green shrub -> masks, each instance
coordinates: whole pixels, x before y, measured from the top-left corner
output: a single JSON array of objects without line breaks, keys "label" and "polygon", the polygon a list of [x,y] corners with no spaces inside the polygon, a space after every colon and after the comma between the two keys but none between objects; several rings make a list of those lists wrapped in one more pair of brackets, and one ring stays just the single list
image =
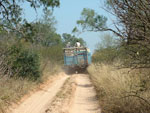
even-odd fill
[{"label": "green shrub", "polygon": [[8,52],[8,53],[5,59],[5,60],[9,61],[7,62],[7,66],[9,66],[6,72],[4,73],[8,73],[9,71],[10,76],[17,76],[25,78],[25,77],[29,77],[31,79],[35,80],[39,78],[40,76],[40,60],[39,56],[35,51],[24,48],[23,45],[16,43],[18,44],[15,44],[10,47],[9,48],[7,52]]},{"label": "green shrub", "polygon": [[101,37],[100,38],[100,43],[98,43],[95,51],[92,57],[92,61],[95,63],[102,63],[111,64],[117,60],[121,60],[125,58],[123,57],[127,55],[124,54],[125,52],[124,46],[122,46],[123,44],[122,40],[117,40],[118,38],[113,35],[107,34],[106,34]]},{"label": "green shrub", "polygon": [[117,58],[118,54],[117,55],[118,52],[116,48],[105,48],[101,49],[95,52],[92,57],[93,61],[93,62],[106,63],[113,63],[116,58]]},{"label": "green shrub", "polygon": [[47,61],[45,62],[50,61],[51,63],[60,64],[63,62],[63,53],[62,46],[60,45],[56,45],[58,46],[44,47],[38,48],[38,51],[41,55],[42,60]]}]

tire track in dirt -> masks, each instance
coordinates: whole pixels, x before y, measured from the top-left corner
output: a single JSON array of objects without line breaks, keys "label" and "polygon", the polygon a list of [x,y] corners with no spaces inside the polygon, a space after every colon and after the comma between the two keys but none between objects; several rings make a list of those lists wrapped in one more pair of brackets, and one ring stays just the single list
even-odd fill
[{"label": "tire track in dirt", "polygon": [[51,102],[57,93],[61,88],[66,80],[69,76],[65,75],[63,76],[59,79],[55,81],[52,83],[46,84],[48,85],[41,90],[37,92],[36,92],[33,94],[22,103],[15,109],[12,110],[11,113],[43,113],[49,104],[50,102],[51,104]]},{"label": "tire track in dirt", "polygon": [[72,97],[72,95],[74,91],[75,81],[74,83],[75,76],[70,76],[65,82],[61,89],[53,99],[53,100],[50,104],[48,108],[46,109],[44,113],[69,113],[70,102]]},{"label": "tire track in dirt", "polygon": [[54,99],[49,106],[43,113],[101,113],[100,107],[98,101],[98,99],[96,97],[96,93],[94,88],[91,82],[90,81],[89,76],[85,74],[73,74],[75,75],[71,75],[69,79],[66,80],[66,81],[59,92],[57,94]]},{"label": "tire track in dirt", "polygon": [[99,105],[98,100],[96,97],[96,93],[94,88],[90,80],[88,75],[86,74],[77,74],[76,77],[76,90],[74,95],[72,104],[70,108],[69,113],[101,113],[101,110]]},{"label": "tire track in dirt", "polygon": [[91,82],[90,81],[89,76],[86,74],[75,74],[70,76],[65,75],[58,79],[57,79],[52,83],[47,84],[47,87],[41,88],[43,89],[35,93],[28,98],[19,106],[10,113],[101,113],[100,107],[98,101],[96,97],[96,93],[94,88]]}]

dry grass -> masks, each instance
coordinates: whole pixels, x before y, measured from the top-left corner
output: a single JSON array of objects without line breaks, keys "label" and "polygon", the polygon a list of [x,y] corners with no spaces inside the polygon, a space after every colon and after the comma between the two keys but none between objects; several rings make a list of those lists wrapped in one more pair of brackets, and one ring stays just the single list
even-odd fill
[{"label": "dry grass", "polygon": [[61,71],[61,67],[60,66],[55,64],[56,65],[48,63],[44,68],[43,73],[42,72],[43,76],[37,81],[33,81],[26,79],[16,78],[18,79],[14,78],[10,78],[5,76],[3,78],[1,75],[0,80],[0,113],[5,113],[6,111],[12,103],[17,103],[23,96],[27,94],[34,89],[38,88],[39,85],[47,80],[50,76],[55,75]]},{"label": "dry grass", "polygon": [[12,103],[12,102],[16,103],[21,97],[28,93],[29,90],[33,89],[36,85],[38,83],[27,80],[15,79],[11,78],[11,79],[6,77],[2,77],[1,79],[0,77],[0,113],[5,113],[5,111]]},{"label": "dry grass", "polygon": [[[103,65],[105,64],[98,65],[94,64],[96,65],[91,65],[88,69],[89,72],[91,76],[91,78],[95,86],[98,93],[99,100],[102,108],[102,111],[105,113],[150,113],[150,78],[148,72],[150,71],[142,70],[137,70],[131,71],[129,74],[130,69],[117,69],[114,67],[110,65]],[[143,73],[146,72],[145,74]]]},{"label": "dry grass", "polygon": [[53,64],[49,62],[46,64],[42,64],[45,66],[42,66],[43,71],[42,69],[42,75],[41,80],[42,82],[48,80],[46,79],[50,77],[48,76],[52,76],[57,74],[61,72],[63,72],[62,69],[62,65],[60,64]]}]

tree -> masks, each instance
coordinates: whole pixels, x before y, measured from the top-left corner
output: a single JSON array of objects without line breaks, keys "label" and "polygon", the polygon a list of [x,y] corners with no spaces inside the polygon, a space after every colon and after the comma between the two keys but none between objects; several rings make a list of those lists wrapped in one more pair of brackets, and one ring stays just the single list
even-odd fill
[{"label": "tree", "polygon": [[147,0],[107,0],[107,4],[109,9],[112,13],[116,15],[117,19],[117,23],[120,23],[117,25],[121,26],[120,33],[123,37],[126,42],[126,47],[129,57],[133,60],[130,60],[130,65],[135,67],[136,68],[146,68],[150,67],[150,54],[149,56],[150,50],[150,14],[149,12],[150,8],[149,1]]},{"label": "tree", "polygon": [[127,40],[128,44],[135,43],[137,43],[141,41],[143,42],[145,40],[149,40],[148,38],[150,34],[148,31],[149,31],[150,27],[150,22],[149,20],[150,16],[149,12],[150,8],[149,1],[145,0],[134,1],[128,0],[107,0],[107,4],[110,10],[111,11],[117,16],[119,25],[122,25],[122,33]]},{"label": "tree", "polygon": [[77,24],[81,25],[81,26],[83,30],[99,32],[104,31],[111,31],[123,40],[122,42],[124,42],[122,44],[126,49],[127,54],[131,62],[130,62],[129,66],[138,67],[140,68],[145,67],[150,67],[150,54],[149,56],[150,50],[150,14],[149,12],[150,8],[149,1],[145,0],[107,0],[106,5],[107,3],[106,9],[104,9],[117,17],[116,21],[114,25],[117,28],[115,29],[108,28],[106,24],[107,20],[103,15],[100,15],[93,10],[91,9],[83,9],[82,13],[81,14],[81,18],[78,22],[77,20]]},{"label": "tree", "polygon": [[30,6],[35,9],[35,10],[41,6],[43,6],[44,9],[47,9],[49,7],[53,7],[51,8],[58,7],[60,3],[59,0],[9,0],[11,1],[7,0],[0,0],[0,24],[4,26],[2,27],[8,28],[6,29],[12,28],[10,29],[14,28],[16,29],[18,28],[17,24],[22,21],[22,16],[21,18],[22,12],[22,6],[21,8],[20,3],[22,3],[26,2],[30,3]]},{"label": "tree", "polygon": [[56,29],[55,27],[56,21],[50,10],[44,10],[44,14],[40,20],[36,22],[30,23],[25,23],[19,31],[23,31],[23,36],[21,33],[20,39],[25,39],[25,41],[30,42],[34,44],[39,44],[43,46],[48,46],[46,47],[51,46],[58,45],[58,44],[62,45],[61,35],[60,37],[60,35],[56,33]]},{"label": "tree", "polygon": [[97,48],[99,49],[104,48],[108,48],[115,47],[120,44],[119,43],[119,41],[117,44],[117,40],[115,40],[113,35],[107,34],[103,35],[100,39],[101,40],[100,43],[97,44]]},{"label": "tree", "polygon": [[106,35],[101,36],[100,41],[101,39],[100,43],[97,44],[97,47],[92,57],[93,61],[93,62],[106,63],[110,64],[114,62],[116,60],[118,60],[121,54],[120,49],[120,45],[119,41],[116,40],[113,35],[108,34],[104,34]]},{"label": "tree", "polygon": [[97,13],[92,9],[84,8],[81,14],[81,19],[77,21],[77,24],[81,26],[82,28],[82,30],[92,31],[96,32],[103,31],[111,31],[117,35],[117,36],[122,37],[123,37],[120,33],[112,29],[107,27],[106,22],[107,22],[107,18],[105,16],[101,15],[100,15]]}]

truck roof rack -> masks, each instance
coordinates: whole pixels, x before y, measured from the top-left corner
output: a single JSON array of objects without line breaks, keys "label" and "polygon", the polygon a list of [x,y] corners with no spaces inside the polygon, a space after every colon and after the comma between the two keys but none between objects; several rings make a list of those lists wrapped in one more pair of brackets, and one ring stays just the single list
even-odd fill
[{"label": "truck roof rack", "polygon": [[68,48],[62,48],[65,50],[80,50],[87,49],[87,47],[72,47]]}]

